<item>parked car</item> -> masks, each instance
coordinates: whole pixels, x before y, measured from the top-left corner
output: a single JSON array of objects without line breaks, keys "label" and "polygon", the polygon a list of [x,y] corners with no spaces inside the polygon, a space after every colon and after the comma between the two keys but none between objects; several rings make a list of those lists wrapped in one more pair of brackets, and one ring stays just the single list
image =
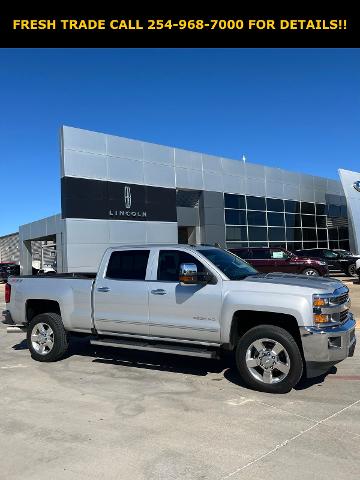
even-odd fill
[{"label": "parked car", "polygon": [[229,249],[232,252],[244,259],[253,266],[260,272],[268,273],[269,272],[279,272],[301,274],[311,276],[328,276],[328,270],[327,263],[323,261],[309,258],[300,257],[280,247],[250,247],[246,248]]},{"label": "parked car", "polygon": [[305,256],[311,258],[317,258],[327,262],[330,272],[341,271],[347,275],[355,277],[356,275],[356,260],[360,257],[349,254],[345,254],[341,252],[329,249],[317,248],[312,249],[295,250],[295,253],[299,256]]},{"label": "parked car", "polygon": [[260,275],[251,265],[227,251],[209,246],[174,245],[114,246],[106,250],[97,274],[62,274],[51,276],[22,276],[21,280],[11,277],[6,285],[5,296],[8,311],[7,316],[15,324],[8,327],[8,332],[23,330],[27,332],[28,347],[34,360],[47,363],[59,360],[67,351],[70,334],[90,336],[90,343],[94,345],[214,358],[223,350],[234,351],[238,370],[244,382],[252,388],[273,393],[285,393],[297,384],[304,373],[311,378],[325,372],[334,364],[354,354],[355,344],[355,321],[350,310],[348,288],[336,279],[277,274]]},{"label": "parked car", "polygon": [[14,263],[1,263],[0,266],[0,282],[4,283],[5,282],[6,282],[10,274],[11,275],[19,275],[20,273],[20,266]]},{"label": "parked car", "polygon": [[359,258],[356,262],[356,272],[359,278],[359,282],[360,280],[360,260]]}]

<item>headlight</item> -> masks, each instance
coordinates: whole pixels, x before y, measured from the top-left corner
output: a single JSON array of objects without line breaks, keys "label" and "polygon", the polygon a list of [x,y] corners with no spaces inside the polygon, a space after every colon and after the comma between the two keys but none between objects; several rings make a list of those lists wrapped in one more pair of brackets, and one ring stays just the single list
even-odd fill
[{"label": "headlight", "polygon": [[321,261],[319,261],[319,264],[323,266],[326,266],[327,264],[327,262]]},{"label": "headlight", "polygon": [[331,303],[330,305],[330,300],[334,294],[319,294],[317,295],[313,295],[313,319],[314,325],[319,326],[330,325],[339,322],[339,316],[337,311],[332,312]]}]

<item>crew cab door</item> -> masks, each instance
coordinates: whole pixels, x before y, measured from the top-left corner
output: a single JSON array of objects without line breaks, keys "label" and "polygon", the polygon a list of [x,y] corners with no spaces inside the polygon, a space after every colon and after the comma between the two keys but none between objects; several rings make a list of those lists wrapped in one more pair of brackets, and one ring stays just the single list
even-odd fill
[{"label": "crew cab door", "polygon": [[220,342],[220,314],[222,302],[222,290],[221,279],[214,279],[210,284],[182,285],[179,281],[179,268],[182,263],[196,263],[199,272],[205,272],[207,269],[201,261],[190,253],[180,250],[160,249],[158,253],[158,261],[154,265],[152,275],[153,279],[149,292],[150,330],[150,335],[184,339]]},{"label": "crew cab door", "polygon": [[150,253],[150,249],[114,250],[110,255],[109,261],[102,277],[97,277],[94,289],[94,320],[96,329],[100,333],[127,333],[149,335],[148,283],[146,279]]}]

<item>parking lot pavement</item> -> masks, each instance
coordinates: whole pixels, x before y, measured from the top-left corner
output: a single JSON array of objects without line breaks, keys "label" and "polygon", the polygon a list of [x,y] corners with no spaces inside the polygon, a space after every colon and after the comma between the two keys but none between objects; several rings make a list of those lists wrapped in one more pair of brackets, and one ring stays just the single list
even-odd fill
[{"label": "parking lot pavement", "polygon": [[259,478],[276,479],[358,479],[360,469],[360,352],[338,365],[330,375],[303,382],[287,395],[274,395],[251,391],[243,386],[231,360],[218,361],[173,356],[160,354],[90,347],[85,340],[73,340],[68,358],[52,364],[40,363],[31,360],[23,334],[6,334],[5,324],[0,324],[0,477],[6,479],[72,479],[196,480],[205,479],[214,480]]}]

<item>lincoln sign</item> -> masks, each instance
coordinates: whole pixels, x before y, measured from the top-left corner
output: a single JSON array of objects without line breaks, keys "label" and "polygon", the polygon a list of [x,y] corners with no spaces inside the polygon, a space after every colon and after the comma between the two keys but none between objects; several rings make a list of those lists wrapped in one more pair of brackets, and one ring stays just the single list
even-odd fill
[{"label": "lincoln sign", "polygon": [[176,189],[167,188],[99,180],[95,180],[73,177],[63,177],[61,185],[62,211],[62,218],[108,219],[115,220],[158,221],[177,222],[176,210]]}]

